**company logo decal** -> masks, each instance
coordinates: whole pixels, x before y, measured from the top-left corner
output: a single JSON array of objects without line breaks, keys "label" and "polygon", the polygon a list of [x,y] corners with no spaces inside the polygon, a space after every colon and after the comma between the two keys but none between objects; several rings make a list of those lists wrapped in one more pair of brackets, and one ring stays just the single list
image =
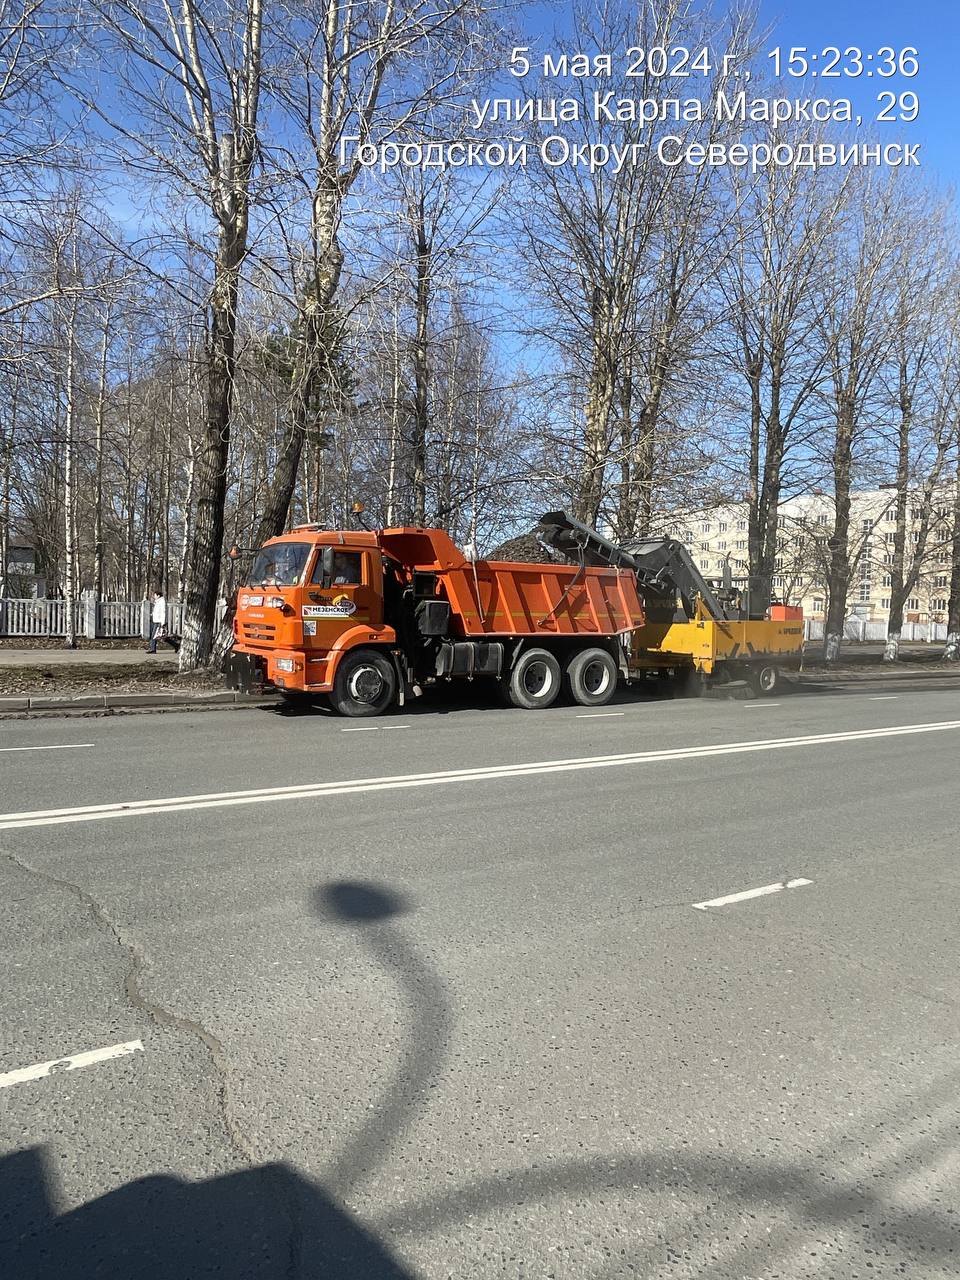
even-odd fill
[{"label": "company logo decal", "polygon": [[353,615],[356,611],[356,603],[349,596],[342,594],[315,605],[305,605],[302,609],[302,617],[306,619],[341,617],[347,617]]}]

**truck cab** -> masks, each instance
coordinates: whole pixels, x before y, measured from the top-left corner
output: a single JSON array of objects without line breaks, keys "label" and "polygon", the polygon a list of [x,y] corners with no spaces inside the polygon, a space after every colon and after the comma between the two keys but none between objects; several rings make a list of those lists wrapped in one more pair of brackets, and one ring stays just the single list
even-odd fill
[{"label": "truck cab", "polygon": [[396,639],[393,629],[384,625],[383,555],[374,534],[362,531],[322,531],[303,526],[267,542],[257,553],[237,595],[234,625],[234,654],[248,658],[247,684],[266,682],[285,692],[310,694],[330,692],[336,664],[343,653],[359,644],[392,645]]}]

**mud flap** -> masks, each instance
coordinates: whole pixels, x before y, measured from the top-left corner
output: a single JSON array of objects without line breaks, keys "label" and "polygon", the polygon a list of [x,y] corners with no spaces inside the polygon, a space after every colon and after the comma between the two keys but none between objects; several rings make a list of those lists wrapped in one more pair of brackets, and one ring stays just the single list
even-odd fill
[{"label": "mud flap", "polygon": [[238,652],[231,650],[226,656],[223,666],[223,672],[227,686],[245,694],[257,694],[262,692],[266,683],[266,662],[261,656]]}]

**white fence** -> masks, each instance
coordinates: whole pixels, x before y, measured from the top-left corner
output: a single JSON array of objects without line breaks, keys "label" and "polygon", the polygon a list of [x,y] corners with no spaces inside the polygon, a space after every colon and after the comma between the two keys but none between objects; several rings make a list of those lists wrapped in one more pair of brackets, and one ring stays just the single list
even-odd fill
[{"label": "white fence", "polygon": [[[102,638],[106,639],[147,638],[150,630],[151,604],[150,600],[134,601],[98,601],[91,594],[74,601],[74,630],[77,635],[89,639]],[[32,638],[58,637],[67,635],[67,601],[60,598],[0,599],[0,636]],[[170,600],[167,604],[167,630],[174,634],[182,634],[184,605]],[[221,599],[218,617],[222,617],[227,602]]]},{"label": "white fence", "polygon": [[[887,621],[882,619],[872,620],[852,617],[845,620],[843,633],[845,640],[856,642],[884,642],[887,636]],[[947,627],[945,623],[926,623],[904,622],[901,632],[901,642],[921,642],[932,643],[945,642],[947,635]],[[812,641],[822,640],[824,636],[824,621],[805,619],[804,634],[805,640]]]},{"label": "white fence", "polygon": [[[0,602],[0,635],[34,637],[66,635],[66,601],[62,599],[5,599]],[[79,602],[75,602],[75,607],[79,610]]]},{"label": "white fence", "polygon": [[117,638],[142,635],[143,601],[99,601],[96,605],[96,635],[105,638]]}]

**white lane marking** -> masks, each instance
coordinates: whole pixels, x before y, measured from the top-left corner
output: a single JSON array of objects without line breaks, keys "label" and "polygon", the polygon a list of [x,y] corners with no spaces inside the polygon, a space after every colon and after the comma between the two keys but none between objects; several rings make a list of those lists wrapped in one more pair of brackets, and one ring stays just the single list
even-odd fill
[{"label": "white lane marking", "polygon": [[593,718],[616,717],[621,717],[626,714],[614,712],[612,713],[578,713],[575,718]]},{"label": "white lane marking", "polygon": [[367,726],[354,726],[342,728],[341,732],[379,731],[388,731],[400,729],[408,729],[410,725],[388,725],[384,726],[378,725],[371,725]]},{"label": "white lane marking", "polygon": [[80,1053],[29,1066],[0,1075],[0,1088],[38,1079],[54,1074],[77,1069],[137,1052],[143,1052],[144,1048],[141,1040],[137,1040],[114,1045],[99,1049]]},{"label": "white lane marking", "polygon": [[750,703],[748,702],[743,704],[744,709],[769,709],[781,706],[782,704],[766,702],[756,703]]},{"label": "white lane marking", "polygon": [[895,700],[899,695],[875,695],[870,697],[870,700]]},{"label": "white lane marking", "polygon": [[695,909],[705,910],[711,907],[719,907],[746,900],[760,897],[811,884],[811,880],[803,878],[795,878],[790,880],[780,882],[762,887],[735,893],[698,903],[692,904]]},{"label": "white lane marking", "polygon": [[61,744],[45,745],[23,746],[0,748],[0,752],[38,751],[45,750],[51,750],[72,749],[84,747],[91,747],[96,744],[91,743],[78,743],[74,744]]},{"label": "white lane marking", "polygon": [[960,729],[960,720],[920,724],[662,750],[532,762],[405,775],[397,775],[241,791],[200,794],[77,807],[0,814],[0,830],[91,821],[119,817],[132,817],[168,812],[232,806],[300,798],[320,798],[350,794],[604,768],[786,749],[814,745],[841,743]]}]

